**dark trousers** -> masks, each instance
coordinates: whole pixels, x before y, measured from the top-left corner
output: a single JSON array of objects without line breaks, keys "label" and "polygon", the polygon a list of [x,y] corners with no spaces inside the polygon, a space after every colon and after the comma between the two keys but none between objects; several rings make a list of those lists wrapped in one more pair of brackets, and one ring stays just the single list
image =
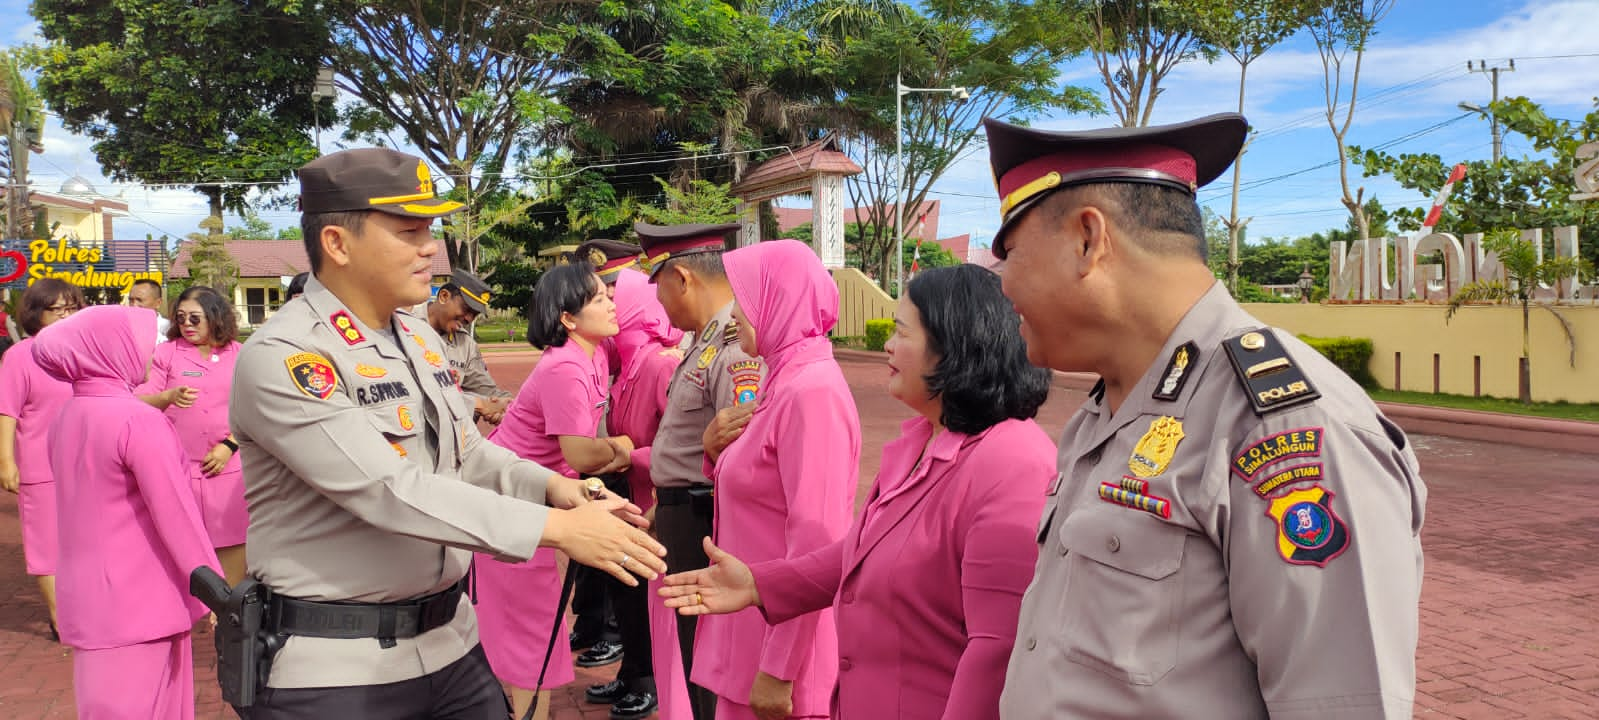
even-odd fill
[{"label": "dark trousers", "polygon": [[[667,548],[668,573],[683,572],[708,567],[709,561],[702,546],[702,539],[712,534],[712,518],[708,507],[701,509],[692,504],[658,505],[655,512],[656,537]],[[678,635],[685,677],[691,677],[697,617],[677,615]],[[715,714],[716,694],[689,681],[688,688],[693,713],[695,720],[713,720]]]},{"label": "dark trousers", "polygon": [[327,718],[350,720],[506,720],[510,713],[509,702],[488,663],[482,647],[478,645],[459,660],[433,673],[400,682],[377,685],[309,688],[262,688],[252,708],[234,708],[243,720],[321,720]]},{"label": "dark trousers", "polygon": [[[629,587],[605,572],[589,569],[598,576],[613,615],[624,651],[622,660],[616,676],[633,692],[656,693],[652,660],[648,613],[648,588],[641,578],[637,587]],[[630,488],[624,473],[602,476],[608,490],[624,498],[630,498]]]}]

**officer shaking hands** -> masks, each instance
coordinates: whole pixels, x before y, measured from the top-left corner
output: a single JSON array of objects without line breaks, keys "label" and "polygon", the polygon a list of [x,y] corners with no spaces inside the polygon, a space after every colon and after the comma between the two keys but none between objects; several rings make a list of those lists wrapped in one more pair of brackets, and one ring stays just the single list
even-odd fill
[{"label": "officer shaking hands", "polygon": [[1056,479],[1039,525],[1039,564],[1025,596],[1001,702],[1006,720],[1150,718],[1411,718],[1423,559],[1419,540],[1426,490],[1406,437],[1341,370],[1287,332],[1265,326],[1238,305],[1206,265],[1206,241],[1194,191],[1219,175],[1236,158],[1248,130],[1242,115],[1224,114],[1164,127],[1050,133],[987,120],[987,133],[1003,218],[993,248],[1003,262],[1003,288],[1022,316],[1021,331],[1034,365],[1098,374],[1102,380],[1062,433]]},{"label": "officer shaking hands", "polygon": [[313,274],[302,297],[290,302],[249,339],[238,360],[229,413],[243,458],[247,501],[251,511],[249,573],[272,591],[265,613],[267,632],[286,638],[252,707],[238,709],[244,718],[506,718],[508,705],[478,643],[476,617],[461,588],[472,550],[524,561],[539,547],[557,547],[578,563],[599,568],[630,584],[664,571],[663,547],[617,515],[642,525],[636,507],[601,491],[591,503],[583,482],[561,476],[484,441],[473,422],[473,410],[444,357],[445,345],[427,321],[396,311],[428,299],[431,257],[442,249],[430,229],[434,218],[459,210],[460,203],[437,199],[429,168],[417,157],[385,149],[358,149],[323,156],[300,170],[302,227]]}]

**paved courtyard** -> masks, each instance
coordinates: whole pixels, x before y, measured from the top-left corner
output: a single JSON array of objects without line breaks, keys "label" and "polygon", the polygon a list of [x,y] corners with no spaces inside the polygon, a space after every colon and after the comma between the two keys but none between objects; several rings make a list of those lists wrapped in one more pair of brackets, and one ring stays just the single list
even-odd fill
[{"label": "paved courtyard", "polygon": [[[1565,453],[1431,436],[1413,437],[1431,492],[1424,538],[1427,566],[1421,613],[1417,718],[1599,718],[1599,552],[1599,455]],[[46,613],[31,579],[24,575],[14,495],[0,493],[0,678],[0,719],[74,718],[69,653],[46,638]],[[884,369],[877,361],[849,358],[841,361],[857,400],[863,428],[862,488],[869,484],[878,465],[877,449],[895,434],[907,411],[883,391]],[[233,718],[217,697],[210,635],[195,637],[196,675],[200,718]],[[582,685],[607,679],[616,666],[578,673],[578,683],[556,690],[554,719],[606,718],[605,707],[582,704]],[[489,365],[504,387],[516,388],[535,360],[530,352],[490,353]],[[1040,419],[1053,435],[1084,397],[1080,392],[1057,388]]]}]

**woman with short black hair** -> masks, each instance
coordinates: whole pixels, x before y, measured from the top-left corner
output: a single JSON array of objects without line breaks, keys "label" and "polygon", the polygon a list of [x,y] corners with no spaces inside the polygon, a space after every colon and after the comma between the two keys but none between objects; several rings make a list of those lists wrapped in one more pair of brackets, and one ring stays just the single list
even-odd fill
[{"label": "woman with short black hair", "polygon": [[173,301],[166,341],[155,347],[147,381],[134,391],[147,403],[163,411],[178,433],[190,465],[192,482],[205,528],[230,585],[243,581],[246,571],[245,542],[249,519],[245,499],[242,466],[230,429],[228,409],[235,364],[241,347],[237,340],[237,323],[233,307],[218,291],[199,285],[188,287]]},{"label": "woman with short black hair", "polygon": [[[528,338],[544,352],[488,440],[564,475],[574,478],[623,471],[631,465],[632,442],[626,437],[599,437],[600,422],[606,412],[610,370],[607,355],[599,346],[619,332],[616,309],[594,267],[582,262],[558,266],[543,274],[535,286],[529,313]],[[576,679],[567,642],[549,643],[562,579],[554,550],[540,549],[528,563],[505,563],[483,553],[474,556],[472,593],[476,602],[482,645],[496,676],[511,687],[514,716],[521,717],[533,699],[547,647],[554,647],[544,688],[566,685]],[[548,713],[547,695],[539,694],[540,713]],[[646,710],[640,717],[654,710],[655,701],[651,687]],[[623,560],[623,570],[641,570],[635,561]]]},{"label": "woman with short black hair", "polygon": [[48,455],[50,427],[73,392],[70,385],[45,373],[34,360],[31,349],[34,337],[45,328],[72,315],[84,306],[84,297],[80,288],[57,278],[41,278],[28,287],[19,299],[17,321],[26,337],[11,348],[0,365],[0,487],[18,495],[18,512],[21,523],[26,574],[35,576],[49,614],[51,639],[58,639],[55,579],[58,555],[57,490]]},{"label": "woman with short black hair", "polygon": [[706,541],[711,567],[666,577],[668,604],[686,615],[729,613],[757,605],[772,624],[831,607],[837,616],[840,668],[831,717],[843,720],[995,719],[1022,598],[1037,557],[1035,534],[1049,482],[1055,474],[1055,446],[1032,419],[1047,396],[1051,373],[1028,364],[1018,318],[993,272],[971,264],[921,272],[910,284],[895,313],[895,330],[888,342],[888,392],[918,414],[903,424],[900,437],[884,446],[880,470],[865,507],[843,539],[804,556],[747,565]]}]

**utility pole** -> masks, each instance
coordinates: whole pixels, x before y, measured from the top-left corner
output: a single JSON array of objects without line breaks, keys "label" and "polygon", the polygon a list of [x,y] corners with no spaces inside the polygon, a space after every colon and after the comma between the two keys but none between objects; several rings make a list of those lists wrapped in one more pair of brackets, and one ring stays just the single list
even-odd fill
[{"label": "utility pole", "polygon": [[[1492,102],[1496,104],[1499,99],[1499,76],[1501,72],[1511,72],[1515,71],[1514,59],[1509,59],[1507,67],[1497,66],[1489,67],[1484,60],[1468,61],[1468,72],[1489,74],[1492,86]],[[1491,122],[1493,145],[1493,160],[1497,163],[1502,157],[1502,132],[1495,113],[1491,106],[1488,113]]]}]

